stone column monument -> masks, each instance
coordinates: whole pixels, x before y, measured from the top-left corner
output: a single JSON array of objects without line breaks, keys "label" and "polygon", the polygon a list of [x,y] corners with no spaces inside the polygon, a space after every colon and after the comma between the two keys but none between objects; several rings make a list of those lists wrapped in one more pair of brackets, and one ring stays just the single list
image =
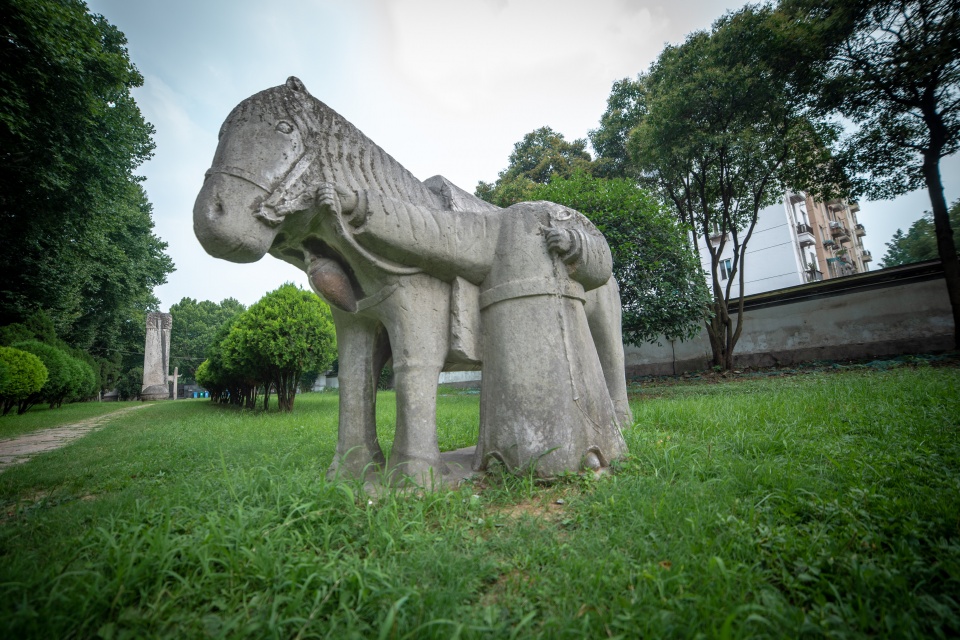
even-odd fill
[{"label": "stone column monument", "polygon": [[160,400],[169,399],[171,394],[168,385],[168,377],[170,357],[170,334],[172,326],[172,315],[168,313],[154,312],[147,315],[143,383],[141,394],[141,400]]}]

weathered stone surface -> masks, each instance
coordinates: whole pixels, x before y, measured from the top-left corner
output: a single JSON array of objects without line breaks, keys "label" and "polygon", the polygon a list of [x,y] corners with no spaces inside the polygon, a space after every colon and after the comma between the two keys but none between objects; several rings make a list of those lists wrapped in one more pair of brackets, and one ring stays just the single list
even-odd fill
[{"label": "weathered stone surface", "polygon": [[145,401],[161,400],[170,398],[170,391],[168,385],[170,354],[170,334],[172,326],[172,316],[168,313],[153,312],[148,314],[146,321],[146,338],[145,343],[143,385],[140,398]]},{"label": "weathered stone surface", "polygon": [[[408,476],[423,485],[450,473],[440,456],[436,434],[436,386],[440,370],[483,365],[481,434],[474,460],[477,470],[496,457],[514,471],[533,466],[543,476],[606,465],[626,452],[619,425],[629,423],[620,332],[620,301],[605,240],[578,212],[550,203],[525,203],[503,210],[480,200],[438,175],[422,183],[338,114],[316,99],[293,77],[285,84],[254,95],[235,108],[222,127],[220,143],[194,209],[195,232],[205,249],[214,256],[238,262],[254,261],[268,252],[306,271],[315,290],[331,304],[338,337],[341,403],[337,452],[329,474],[371,475],[384,465],[394,481]],[[392,357],[397,389],[397,427],[390,460],[385,460],[376,437],[375,388],[380,369]]]},{"label": "weathered stone surface", "polygon": [[479,287],[462,278],[456,277],[451,284],[450,349],[448,355],[448,362],[469,366],[479,366],[482,362],[482,341],[480,331]]}]

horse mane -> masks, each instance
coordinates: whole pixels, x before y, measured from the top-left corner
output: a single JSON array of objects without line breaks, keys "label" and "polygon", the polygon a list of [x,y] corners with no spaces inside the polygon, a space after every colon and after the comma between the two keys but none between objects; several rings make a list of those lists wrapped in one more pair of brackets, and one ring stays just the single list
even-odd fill
[{"label": "horse mane", "polygon": [[298,79],[291,77],[285,84],[262,91],[247,99],[237,107],[228,119],[255,110],[266,111],[279,118],[286,116],[293,119],[297,124],[308,150],[316,152],[317,161],[312,168],[318,179],[357,191],[370,190],[390,198],[437,209],[447,208],[441,198],[340,114],[310,94]]}]

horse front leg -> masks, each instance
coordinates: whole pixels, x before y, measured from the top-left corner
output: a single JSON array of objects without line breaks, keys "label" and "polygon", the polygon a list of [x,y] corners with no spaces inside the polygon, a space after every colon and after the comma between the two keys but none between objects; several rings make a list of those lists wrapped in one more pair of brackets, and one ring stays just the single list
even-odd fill
[{"label": "horse front leg", "polygon": [[389,328],[396,387],[396,411],[397,417],[395,437],[387,467],[392,483],[400,483],[409,480],[424,487],[440,481],[446,469],[440,455],[436,427],[437,390],[439,374],[443,367],[449,347],[449,284],[422,274],[409,278],[390,299],[385,319],[390,317]]},{"label": "horse front leg", "polygon": [[336,453],[327,473],[328,480],[338,476],[361,478],[379,471],[385,460],[377,438],[376,425],[376,385],[379,374],[377,363],[383,368],[382,345],[378,345],[378,329],[382,334],[382,328],[377,320],[340,311],[331,307],[337,335],[339,366],[339,421]]}]

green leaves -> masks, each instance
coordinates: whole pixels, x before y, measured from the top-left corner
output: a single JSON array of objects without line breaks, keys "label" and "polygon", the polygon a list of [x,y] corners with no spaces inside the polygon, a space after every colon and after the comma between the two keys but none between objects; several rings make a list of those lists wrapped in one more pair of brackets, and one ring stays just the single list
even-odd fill
[{"label": "green leaves", "polygon": [[39,402],[48,402],[51,408],[61,406],[63,402],[88,398],[96,393],[98,388],[98,379],[90,365],[86,362],[52,345],[36,341],[17,342],[13,347],[34,355],[42,362],[48,374],[42,386],[35,392],[21,397],[18,401],[18,412],[22,414],[28,409]]},{"label": "green leaves", "polygon": [[39,392],[47,380],[48,372],[42,361],[34,354],[18,349],[7,347],[0,347],[0,403],[5,416],[13,406],[33,394]]},{"label": "green leaves", "polygon": [[314,294],[288,283],[267,295],[223,326],[208,353],[208,360],[201,364],[196,374],[198,383],[210,389],[215,397],[228,390],[232,400],[238,403],[243,396],[247,396],[259,386],[276,388],[280,410],[287,411],[292,409],[298,381],[304,370],[324,370],[331,364],[336,354],[336,338],[330,308]]},{"label": "green leaves", "polygon": [[151,292],[173,269],[165,244],[153,235],[150,205],[133,170],[152,155],[152,126],[145,122],[129,91],[144,81],[129,59],[124,35],[100,16],[89,15],[86,5],[78,0],[5,0],[0,15],[0,272],[5,274],[0,293],[0,323],[20,322],[36,309],[48,312],[61,338],[101,356],[121,348],[124,324],[157,304]]},{"label": "green leaves", "polygon": [[636,169],[632,164],[627,152],[627,141],[632,130],[646,113],[645,86],[642,75],[638,75],[636,80],[625,78],[615,82],[607,101],[607,109],[601,117],[600,126],[589,133],[590,142],[599,157],[595,160],[594,175],[611,178],[615,177],[622,178],[636,176]]},{"label": "green leaves", "polygon": [[624,342],[637,345],[654,341],[663,336],[669,339],[693,337],[699,330],[708,299],[699,259],[690,247],[683,229],[672,216],[647,192],[628,179],[606,179],[593,177],[579,170],[569,178],[555,177],[546,185],[537,185],[529,199],[553,201],[574,208],[588,217],[605,236],[611,248],[614,261],[614,274],[619,284],[623,312],[622,321]]},{"label": "green leaves", "polygon": [[531,195],[537,184],[545,184],[554,176],[569,177],[579,170],[589,171],[591,164],[591,157],[586,151],[586,139],[578,139],[571,142],[566,141],[563,135],[545,126],[525,135],[523,139],[514,145],[514,151],[510,154],[508,167],[499,174],[497,181],[493,184],[479,182],[475,195],[498,206],[506,207],[518,202],[532,200]]},{"label": "green leaves", "polygon": [[244,306],[232,297],[217,303],[206,300],[199,302],[191,298],[184,298],[170,307],[173,322],[171,334],[171,368],[178,367],[181,378],[187,381],[194,377],[196,369],[204,360],[208,349],[214,341],[217,332],[227,321],[244,311]]},{"label": "green leaves", "polygon": [[[936,235],[932,213],[926,212],[921,218],[913,223],[905,235],[899,228],[890,242],[886,243],[887,251],[883,257],[881,266],[885,268],[929,260],[933,260],[939,257]],[[954,202],[949,211],[950,215],[951,225],[954,229],[960,227],[960,200]],[[954,234],[954,244],[960,254],[960,235]]]}]

